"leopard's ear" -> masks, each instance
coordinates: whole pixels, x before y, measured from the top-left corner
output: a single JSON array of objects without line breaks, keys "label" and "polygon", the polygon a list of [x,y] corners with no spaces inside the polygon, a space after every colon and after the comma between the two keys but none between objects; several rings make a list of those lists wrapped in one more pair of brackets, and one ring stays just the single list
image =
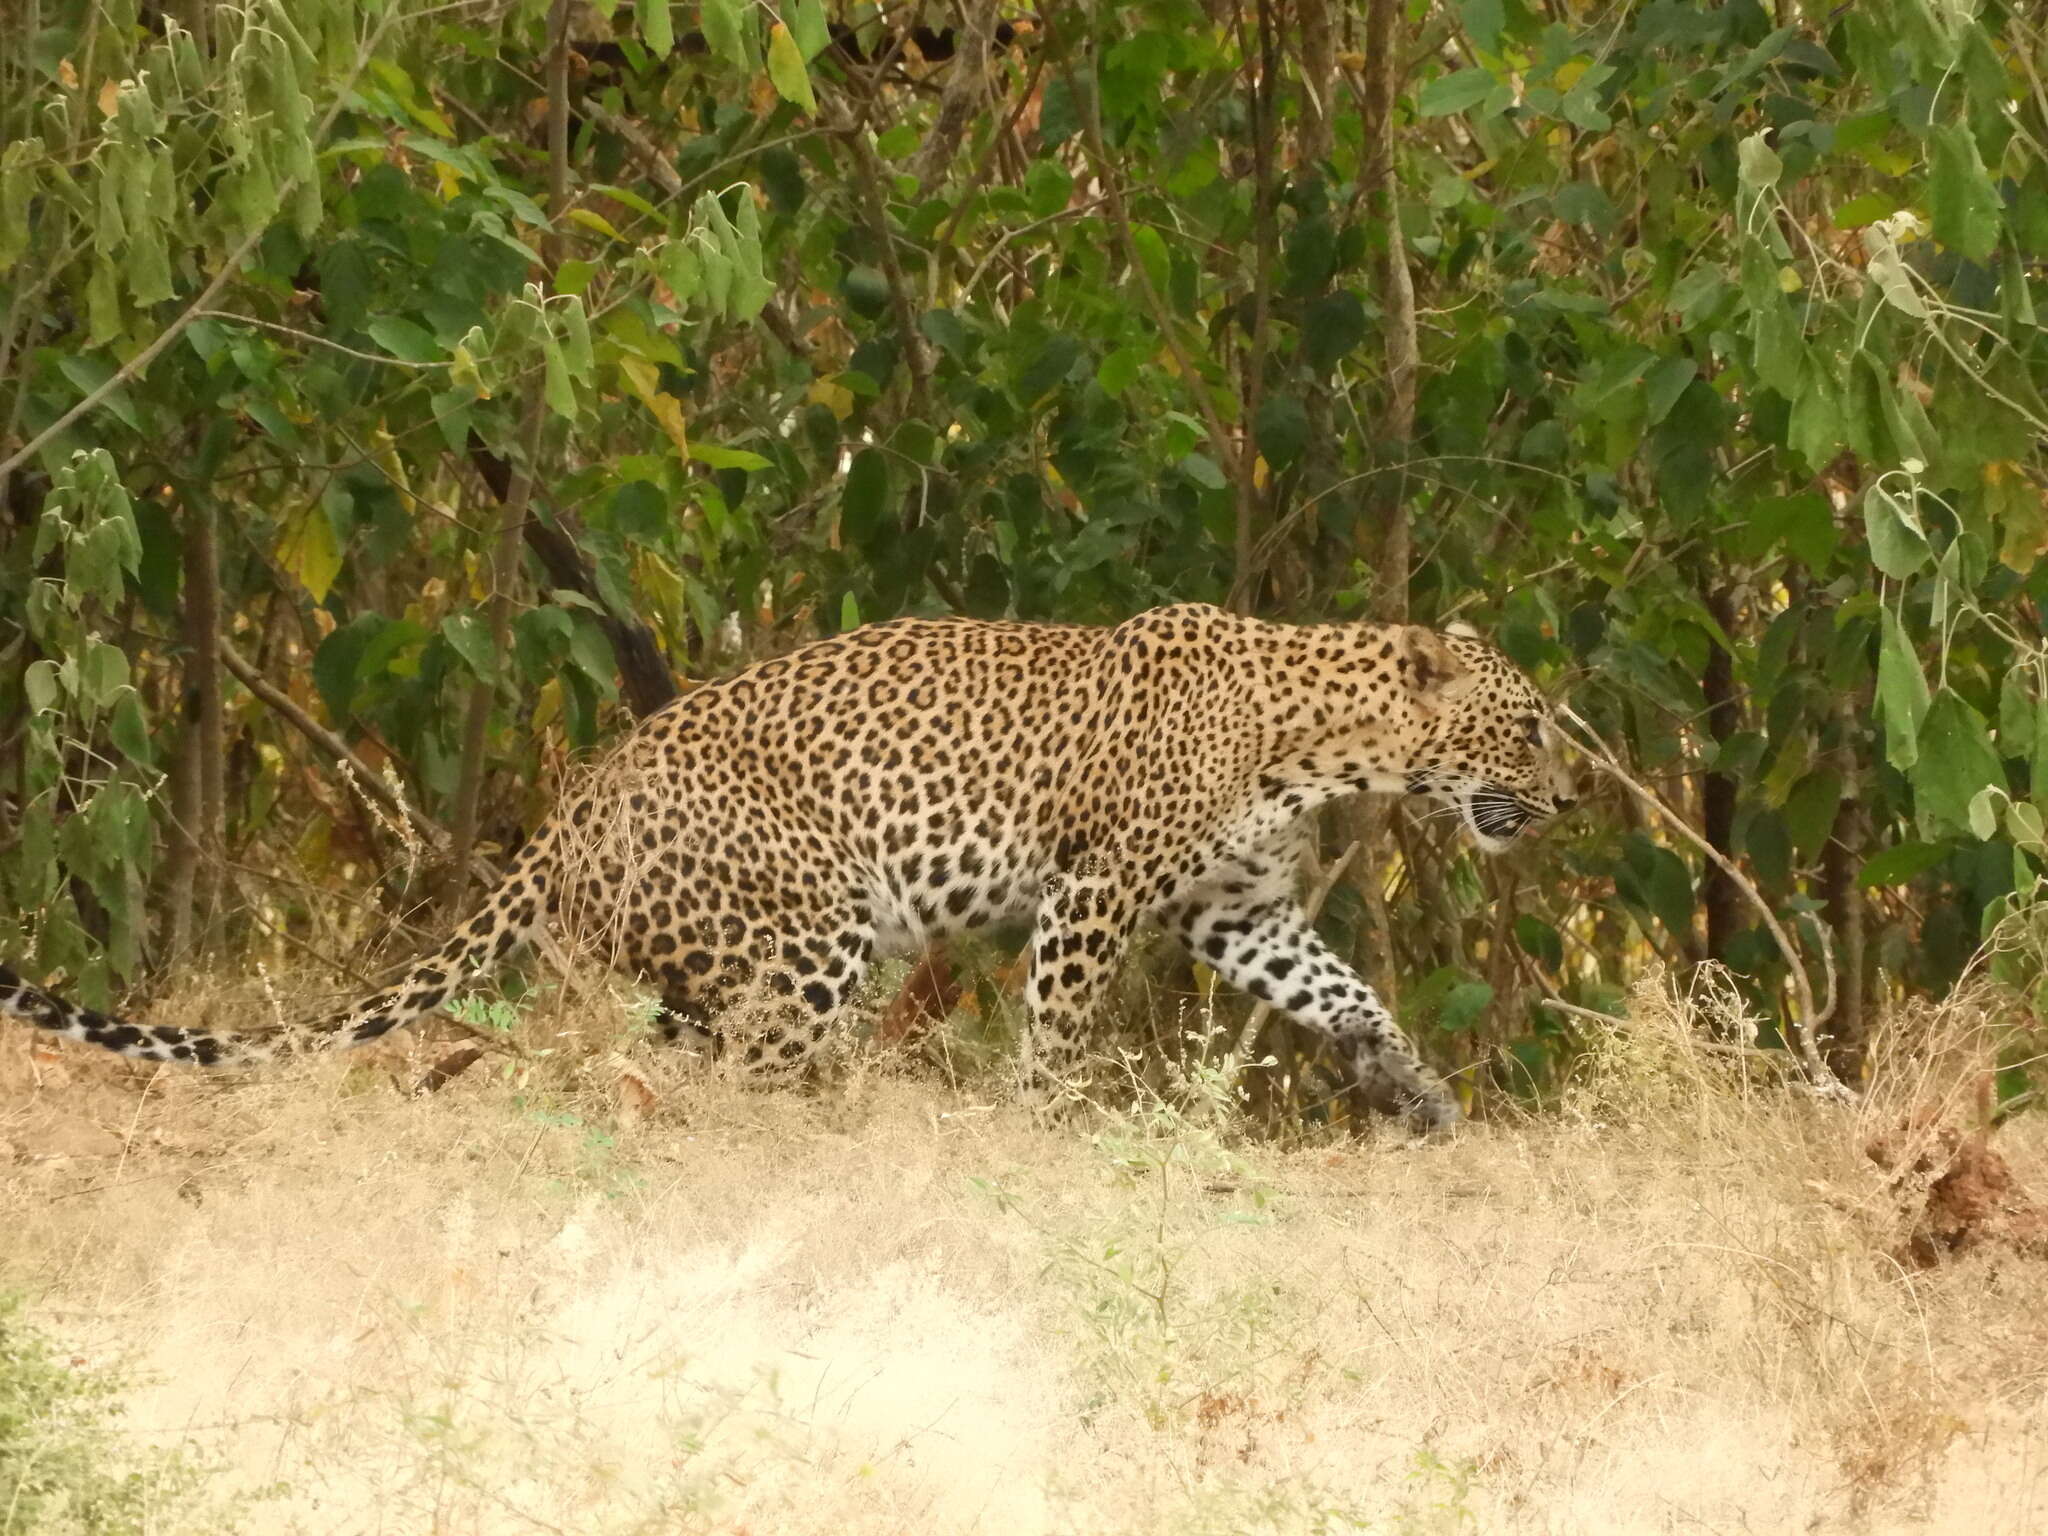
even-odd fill
[{"label": "leopard's ear", "polygon": [[1483,639],[1478,630],[1467,621],[1457,620],[1446,624],[1441,632],[1450,636],[1474,640]]},{"label": "leopard's ear", "polygon": [[1404,627],[1401,637],[1402,652],[1406,663],[1405,675],[1410,691],[1420,697],[1429,698],[1441,693],[1445,686],[1469,672],[1467,665],[1445,641],[1442,635],[1425,627],[1412,625]]}]

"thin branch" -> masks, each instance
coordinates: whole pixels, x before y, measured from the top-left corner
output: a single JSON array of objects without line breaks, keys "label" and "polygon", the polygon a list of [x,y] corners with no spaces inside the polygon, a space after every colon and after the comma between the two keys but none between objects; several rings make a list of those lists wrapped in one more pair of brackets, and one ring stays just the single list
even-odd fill
[{"label": "thin branch", "polygon": [[[414,827],[431,846],[447,847],[448,833],[396,792],[343,739],[316,720],[284,691],[277,688],[223,637],[219,641],[220,662],[256,697],[324,753],[347,767],[365,792]],[[482,857],[472,857],[471,871],[487,884],[496,881],[497,871]]]},{"label": "thin branch", "polygon": [[402,369],[431,370],[451,367],[453,363],[446,361],[416,362],[387,355],[367,353],[333,341],[325,337],[282,324],[224,310],[200,309],[194,311],[191,318],[208,318],[226,321],[274,332],[306,345],[317,345],[358,360]]},{"label": "thin branch", "polygon": [[1627,1027],[1631,1021],[1626,1018],[1573,1004],[1557,998],[1545,997],[1538,1000],[1538,1007],[1609,1027]]},{"label": "thin branch", "polygon": [[1799,1019],[1787,1032],[1796,1055],[1816,1092],[1831,1099],[1854,1100],[1854,1094],[1834,1073],[1819,1050],[1816,1037],[1832,1009],[1837,992],[1831,948],[1823,942],[1820,955],[1826,981],[1827,1009],[1818,1009],[1804,959],[1765,898],[1732,860],[1727,858],[1664,801],[1623,769],[1597,731],[1567,705],[1558,712],[1588,738],[1573,744],[1632,793],[1638,801],[1717,865],[1740,889],[1756,909],[1787,964],[1797,1000]]}]

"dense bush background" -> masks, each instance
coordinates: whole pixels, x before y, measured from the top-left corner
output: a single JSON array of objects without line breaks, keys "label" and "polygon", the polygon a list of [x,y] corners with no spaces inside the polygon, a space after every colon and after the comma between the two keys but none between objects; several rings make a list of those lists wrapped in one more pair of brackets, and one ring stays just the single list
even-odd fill
[{"label": "dense bush background", "polygon": [[[2048,21],[2019,0],[1393,2],[1301,0],[1004,5],[398,3],[25,0],[0,46],[0,949],[94,998],[205,951],[336,956],[426,899],[458,903],[472,859],[531,828],[568,760],[694,677],[850,624],[916,611],[1108,620],[1170,598],[1233,603],[1271,616],[1468,618],[1555,687],[1776,909],[1817,978],[1836,959],[1829,1050],[1853,1074],[1872,1011],[1901,992],[1942,993],[2048,864],[2048,694],[2040,603],[2047,578]],[[1645,964],[1727,963],[1765,1014],[1798,1021],[1787,963],[1732,880],[1631,797],[1612,790],[1540,849],[1491,866],[1397,817],[1328,906],[1437,1055],[1513,1092],[1547,1084],[1573,1041],[1545,993],[1604,1009]]]}]

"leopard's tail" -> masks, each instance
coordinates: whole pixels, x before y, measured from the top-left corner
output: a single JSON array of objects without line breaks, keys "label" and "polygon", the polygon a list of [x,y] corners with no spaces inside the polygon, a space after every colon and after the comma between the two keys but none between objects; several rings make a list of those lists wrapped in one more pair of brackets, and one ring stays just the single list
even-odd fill
[{"label": "leopard's tail", "polygon": [[138,1059],[217,1066],[250,1065],[285,1055],[295,1048],[350,1048],[421,1019],[436,1011],[463,982],[495,966],[519,946],[538,935],[551,905],[553,827],[535,836],[488,895],[481,909],[436,950],[416,962],[401,980],[310,1029],[296,1040],[289,1034],[270,1037],[142,1024],[119,1019],[64,999],[28,983],[6,965],[0,965],[0,1015],[13,1016],[38,1027]]}]

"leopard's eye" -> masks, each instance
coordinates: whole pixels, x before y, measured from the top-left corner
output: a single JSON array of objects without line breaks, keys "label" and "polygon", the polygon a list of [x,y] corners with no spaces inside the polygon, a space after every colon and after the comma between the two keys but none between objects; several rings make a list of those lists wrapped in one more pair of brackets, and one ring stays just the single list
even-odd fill
[{"label": "leopard's eye", "polygon": [[1531,746],[1542,746],[1541,721],[1537,715],[1524,716],[1521,722],[1524,738]]}]

